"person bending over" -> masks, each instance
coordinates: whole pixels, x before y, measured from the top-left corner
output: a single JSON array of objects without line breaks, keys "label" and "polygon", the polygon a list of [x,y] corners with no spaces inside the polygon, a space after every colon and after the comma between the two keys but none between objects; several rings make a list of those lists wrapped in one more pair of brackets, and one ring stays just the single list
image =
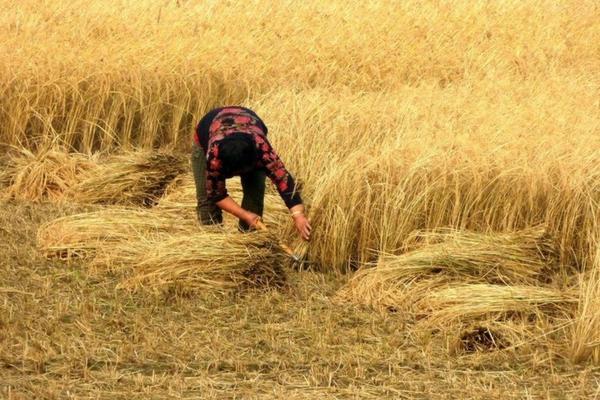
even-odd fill
[{"label": "person bending over", "polygon": [[[267,139],[268,129],[262,120],[250,109],[237,106],[230,106],[211,110],[201,119],[195,130],[192,163],[198,204],[197,208],[198,218],[201,224],[222,224],[222,209],[240,219],[239,226],[242,231],[253,229],[262,216],[264,207],[265,177],[269,176],[289,210],[299,235],[305,240],[310,240],[311,227],[303,206],[302,200],[293,178]],[[225,180],[234,176],[240,176],[243,192],[243,198],[241,206],[228,196]]]}]

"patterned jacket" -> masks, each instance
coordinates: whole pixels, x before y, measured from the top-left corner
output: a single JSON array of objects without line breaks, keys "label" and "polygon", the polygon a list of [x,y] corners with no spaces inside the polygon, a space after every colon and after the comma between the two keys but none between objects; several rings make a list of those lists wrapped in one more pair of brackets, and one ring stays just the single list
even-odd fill
[{"label": "patterned jacket", "polygon": [[194,140],[196,144],[202,147],[207,157],[206,180],[207,197],[210,201],[217,202],[228,196],[225,181],[229,176],[224,172],[223,163],[219,156],[219,142],[226,137],[235,133],[244,133],[249,135],[256,147],[256,160],[254,168],[265,170],[268,176],[274,184],[287,207],[290,208],[302,202],[293,178],[287,170],[267,139],[268,129],[261,119],[251,110],[243,107],[232,106],[211,110],[197,125]]}]

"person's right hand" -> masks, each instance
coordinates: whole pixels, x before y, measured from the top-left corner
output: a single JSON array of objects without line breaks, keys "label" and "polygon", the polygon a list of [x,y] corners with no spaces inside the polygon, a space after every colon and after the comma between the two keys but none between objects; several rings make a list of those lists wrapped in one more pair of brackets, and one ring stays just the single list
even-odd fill
[{"label": "person's right hand", "polygon": [[256,228],[256,223],[260,220],[260,216],[256,214],[249,211],[246,211],[246,212],[243,218],[244,222],[246,222],[250,228]]},{"label": "person's right hand", "polygon": [[300,235],[304,240],[309,241],[312,227],[311,229],[310,223],[307,217],[302,213],[297,215],[293,216],[295,226],[297,230]]}]

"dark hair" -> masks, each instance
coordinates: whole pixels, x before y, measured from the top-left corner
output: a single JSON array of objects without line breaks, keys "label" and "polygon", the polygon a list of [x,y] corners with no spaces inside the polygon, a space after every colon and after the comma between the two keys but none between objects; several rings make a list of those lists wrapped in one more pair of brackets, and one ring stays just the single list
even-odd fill
[{"label": "dark hair", "polygon": [[222,162],[222,166],[224,174],[232,175],[240,172],[254,165],[256,158],[256,150],[254,141],[248,134],[240,133],[235,133],[226,137],[219,142],[219,157]]}]

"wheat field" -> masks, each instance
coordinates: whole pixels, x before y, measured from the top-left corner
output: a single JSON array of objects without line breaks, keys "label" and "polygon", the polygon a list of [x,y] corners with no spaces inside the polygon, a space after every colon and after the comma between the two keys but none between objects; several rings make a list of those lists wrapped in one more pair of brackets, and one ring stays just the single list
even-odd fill
[{"label": "wheat field", "polygon": [[[312,1],[75,0],[71,1],[0,0],[0,269],[0,394],[7,398],[594,398],[600,395],[600,39],[600,7],[596,1]],[[230,231],[204,231],[195,224],[195,195],[188,164],[193,126],[210,108],[234,104],[250,107],[266,122],[273,145],[301,185],[314,231],[310,244],[301,243],[273,190],[266,197],[268,236],[239,237]],[[286,243],[309,259],[308,270],[295,269],[281,260],[277,243]],[[92,248],[97,257],[93,261],[76,255]],[[64,256],[48,258],[48,242]],[[146,282],[135,290],[123,290],[126,282]],[[204,263],[212,268],[199,272],[193,266]],[[215,246],[199,246],[204,238]]]}]

